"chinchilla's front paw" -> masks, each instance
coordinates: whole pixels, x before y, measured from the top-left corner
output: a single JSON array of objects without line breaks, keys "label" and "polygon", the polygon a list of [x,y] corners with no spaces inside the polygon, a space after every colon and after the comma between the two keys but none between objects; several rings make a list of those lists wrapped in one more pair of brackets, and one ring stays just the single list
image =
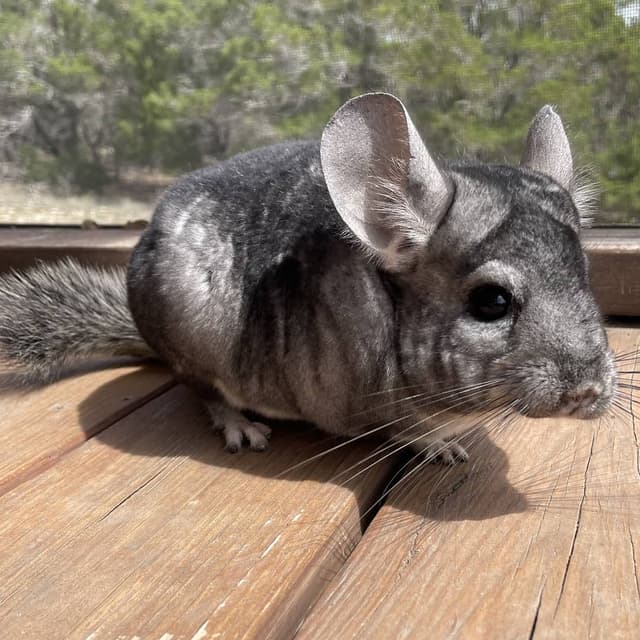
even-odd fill
[{"label": "chinchilla's front paw", "polygon": [[452,466],[461,462],[465,462],[469,459],[469,455],[465,449],[457,442],[441,440],[430,440],[426,445],[421,448],[425,461],[433,463],[439,463]]}]

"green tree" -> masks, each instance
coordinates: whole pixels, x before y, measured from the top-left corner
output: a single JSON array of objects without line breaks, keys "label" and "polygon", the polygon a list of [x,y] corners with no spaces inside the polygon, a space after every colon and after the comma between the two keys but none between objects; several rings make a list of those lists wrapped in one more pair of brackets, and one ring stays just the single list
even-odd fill
[{"label": "green tree", "polygon": [[334,109],[352,95],[371,90],[393,91],[405,100],[430,147],[445,157],[462,155],[497,162],[518,160],[529,120],[544,103],[554,103],[568,126],[579,164],[588,164],[604,189],[604,206],[615,215],[640,217],[640,133],[637,126],[637,107],[640,102],[640,21],[622,10],[628,1],[486,0],[315,0],[237,0],[20,0],[4,0],[0,17],[0,153],[15,166],[20,158],[33,178],[56,180],[95,189],[132,166],[180,172],[224,157],[232,153],[285,138],[316,136]]}]

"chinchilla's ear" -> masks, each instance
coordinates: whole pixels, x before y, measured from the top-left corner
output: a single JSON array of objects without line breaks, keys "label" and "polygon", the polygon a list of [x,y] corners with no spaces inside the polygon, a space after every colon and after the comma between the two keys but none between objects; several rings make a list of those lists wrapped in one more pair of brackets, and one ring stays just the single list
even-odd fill
[{"label": "chinchilla's ear", "polygon": [[531,123],[527,138],[526,148],[522,158],[522,165],[540,172],[552,178],[568,191],[572,196],[580,217],[580,227],[590,226],[594,213],[597,208],[598,194],[598,188],[587,180],[587,175],[578,173],[574,169],[571,149],[561,119],[551,106],[545,105],[537,114]]},{"label": "chinchilla's ear", "polygon": [[545,105],[537,114],[530,125],[526,145],[521,164],[546,175],[552,178],[572,194],[574,185],[574,178],[573,161],[570,146],[561,119],[551,106]]},{"label": "chinchilla's ear", "polygon": [[353,233],[387,270],[401,271],[413,263],[417,252],[428,242],[436,226],[449,207],[453,191],[452,185],[436,165],[423,143],[402,102],[392,95],[383,93],[372,93],[353,98],[341,107],[327,125],[322,136],[321,149],[322,167],[330,195],[339,213]]}]

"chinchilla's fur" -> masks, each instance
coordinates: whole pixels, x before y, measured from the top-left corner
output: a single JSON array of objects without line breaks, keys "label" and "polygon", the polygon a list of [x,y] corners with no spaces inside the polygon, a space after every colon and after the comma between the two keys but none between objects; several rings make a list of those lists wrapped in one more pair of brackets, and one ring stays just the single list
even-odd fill
[{"label": "chinchilla's fur", "polygon": [[[589,288],[586,259],[580,245],[573,164],[561,121],[549,106],[542,109],[532,124],[521,167],[434,163],[400,101],[386,94],[367,94],[345,104],[328,124],[321,142],[288,143],[254,151],[188,175],[167,191],[132,256],[127,277],[130,316],[124,292],[124,271],[103,272],[65,263],[5,277],[0,283],[0,351],[7,368],[25,370],[36,380],[51,380],[68,360],[93,354],[143,354],[149,349],[172,367],[176,376],[201,392],[215,425],[224,430],[228,448],[236,451],[244,438],[256,450],[266,447],[267,427],[247,420],[237,409],[247,409],[270,417],[304,419],[336,434],[356,434],[374,424],[383,425],[391,437],[426,447],[461,428],[449,419],[445,428],[431,415],[403,400],[409,387],[438,396],[447,416],[456,407],[446,390],[475,389],[473,407],[493,400],[530,415],[570,414],[588,418],[602,413],[610,403],[615,383],[613,361],[598,311]],[[387,402],[373,402],[371,394],[383,391]]]},{"label": "chinchilla's fur", "polygon": [[14,382],[33,383],[47,383],[56,379],[66,365],[74,360],[100,356],[127,355],[147,357],[155,355],[142,340],[133,323],[127,303],[125,270],[86,269],[69,259],[56,264],[44,264],[22,273],[16,272],[0,278],[0,346],[4,373],[13,374]]}]

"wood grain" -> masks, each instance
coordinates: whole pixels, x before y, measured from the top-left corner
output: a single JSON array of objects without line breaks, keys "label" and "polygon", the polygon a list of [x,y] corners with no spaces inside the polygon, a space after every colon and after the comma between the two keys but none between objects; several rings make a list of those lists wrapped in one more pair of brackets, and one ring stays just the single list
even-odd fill
[{"label": "wood grain", "polygon": [[20,392],[6,392],[0,396],[0,410],[2,417],[0,424],[0,495],[54,464],[60,457],[137,407],[170,387],[173,383],[170,375],[165,368],[154,366],[128,366],[115,369],[100,370],[68,378],[50,386],[36,390]]},{"label": "wood grain", "polygon": [[348,446],[294,470],[289,468],[328,446],[319,433],[298,427],[275,429],[269,452],[227,454],[207,426],[207,421],[196,399],[180,386],[156,398],[61,458],[54,466],[0,498],[0,627],[7,638],[221,638],[290,638],[324,586],[331,580],[361,535],[362,518],[380,493],[393,463],[389,460],[341,486],[352,472],[336,477],[368,453],[370,445]]},{"label": "wood grain", "polygon": [[593,229],[587,237],[586,246],[590,261],[591,283],[597,301],[604,313],[610,316],[640,316],[640,229]]},{"label": "wood grain", "polygon": [[24,269],[34,265],[38,261],[54,261],[70,256],[81,262],[106,266],[115,265],[123,265],[127,263],[131,252],[141,233],[139,229],[80,229],[58,228],[0,228],[0,272],[12,269]]},{"label": "wood grain", "polygon": [[[640,548],[640,485],[637,426],[633,417],[619,411],[595,422],[566,420],[522,420],[473,449],[471,462],[448,471],[431,467],[399,485],[373,521],[362,540],[300,630],[295,640],[315,638],[538,638],[637,638],[640,627],[640,584],[637,571]],[[639,346],[639,330],[617,329],[610,331],[615,348],[623,352]]]}]

